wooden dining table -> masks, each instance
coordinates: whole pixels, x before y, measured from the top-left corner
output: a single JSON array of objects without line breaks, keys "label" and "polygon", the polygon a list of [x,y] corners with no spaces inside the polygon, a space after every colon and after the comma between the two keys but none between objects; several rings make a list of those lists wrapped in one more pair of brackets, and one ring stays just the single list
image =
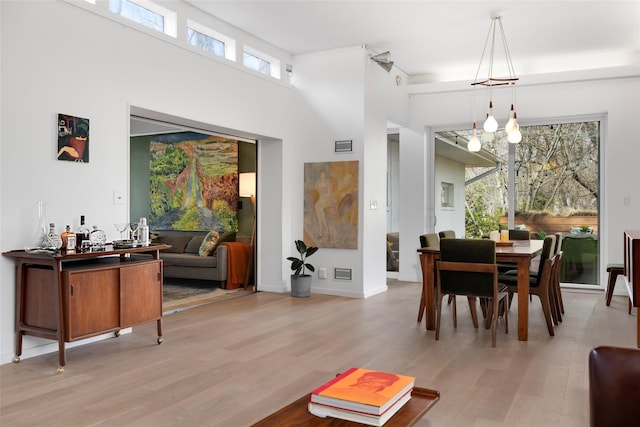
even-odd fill
[{"label": "wooden dining table", "polygon": [[[496,262],[503,263],[513,263],[517,265],[518,307],[518,340],[527,341],[528,337],[529,280],[529,270],[531,260],[542,252],[543,240],[523,240],[496,244]],[[435,262],[440,258],[440,246],[436,245],[417,249],[420,256],[423,279],[423,286],[420,306],[418,316],[419,323],[425,315],[426,330],[435,330],[435,288]]]}]

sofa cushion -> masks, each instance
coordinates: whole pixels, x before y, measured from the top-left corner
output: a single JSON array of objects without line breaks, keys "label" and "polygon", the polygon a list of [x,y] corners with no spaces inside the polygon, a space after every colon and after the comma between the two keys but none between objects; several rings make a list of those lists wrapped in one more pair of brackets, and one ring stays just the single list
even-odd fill
[{"label": "sofa cushion", "polygon": [[166,267],[175,266],[209,268],[213,268],[217,267],[217,257],[210,256],[202,257],[193,254],[179,253],[166,253],[166,251],[160,251],[160,257],[163,261]]},{"label": "sofa cushion", "polygon": [[206,257],[212,255],[214,251],[217,247],[220,237],[218,230],[211,230],[204,238],[201,242],[198,253],[202,257]]},{"label": "sofa cushion", "polygon": [[186,235],[160,235],[156,241],[159,243],[170,244],[172,247],[168,249],[163,251],[169,253],[184,253],[186,247],[189,242],[192,238],[192,234]]},{"label": "sofa cushion", "polygon": [[199,250],[202,243],[205,237],[205,235],[193,235],[191,239],[188,243],[185,249],[184,253],[197,254],[195,255],[199,254]]}]

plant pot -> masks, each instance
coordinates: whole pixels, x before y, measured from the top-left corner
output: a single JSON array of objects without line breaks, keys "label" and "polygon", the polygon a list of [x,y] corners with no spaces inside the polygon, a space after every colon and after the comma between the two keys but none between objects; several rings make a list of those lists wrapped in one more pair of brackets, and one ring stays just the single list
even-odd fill
[{"label": "plant pot", "polygon": [[311,275],[297,275],[299,276],[291,275],[291,297],[309,297],[311,289],[312,277]]}]

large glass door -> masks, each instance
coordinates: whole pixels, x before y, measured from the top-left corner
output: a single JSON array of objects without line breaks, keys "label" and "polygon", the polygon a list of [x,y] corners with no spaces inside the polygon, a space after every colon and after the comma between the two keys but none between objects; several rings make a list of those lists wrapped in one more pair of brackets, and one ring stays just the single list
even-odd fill
[{"label": "large glass door", "polygon": [[[599,190],[600,186],[599,167],[601,124],[599,120],[583,121],[578,120],[521,127],[522,141],[516,145],[508,143],[506,133],[500,130],[492,134],[483,134],[481,155],[486,151],[493,154],[497,160],[492,167],[471,167],[465,164],[465,237],[487,237],[490,231],[502,228],[523,228],[529,230],[533,238],[543,238],[548,234],[557,234],[562,241],[564,257],[561,273],[561,282],[590,286],[599,285]],[[468,129],[436,133],[436,137],[455,134],[456,140],[467,142],[472,132]],[[436,194],[436,201],[442,195]]]}]

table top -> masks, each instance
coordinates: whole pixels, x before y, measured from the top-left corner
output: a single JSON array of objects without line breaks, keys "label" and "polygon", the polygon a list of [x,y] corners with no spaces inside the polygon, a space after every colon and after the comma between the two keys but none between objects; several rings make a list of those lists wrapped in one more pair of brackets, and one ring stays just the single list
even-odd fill
[{"label": "table top", "polygon": [[[323,418],[315,416],[308,411],[308,404],[310,400],[310,394],[306,394],[297,400],[286,406],[274,413],[252,425],[252,427],[261,427],[284,426],[293,425],[303,427],[327,426],[334,427],[348,427],[361,425],[362,424],[330,417]],[[440,394],[438,391],[424,388],[414,387],[411,398],[404,406],[385,423],[385,427],[407,427],[415,425],[440,398]]]},{"label": "table top", "polygon": [[30,253],[23,250],[14,250],[2,253],[6,256],[16,258],[41,259],[53,259],[61,261],[108,256],[136,253],[144,253],[153,252],[170,248],[172,246],[165,244],[149,244],[151,245],[132,248],[128,248],[114,249],[112,245],[106,245],[104,250],[92,250],[84,252],[69,252],[62,250],[52,253]]},{"label": "table top", "polygon": [[[542,249],[544,241],[542,240],[520,240],[518,241],[513,241],[514,245],[504,246],[496,246],[496,255],[499,256],[503,255],[514,256],[528,256],[530,257],[539,253]],[[426,247],[417,249],[417,252],[422,253],[439,253],[440,249],[439,245]]]}]

